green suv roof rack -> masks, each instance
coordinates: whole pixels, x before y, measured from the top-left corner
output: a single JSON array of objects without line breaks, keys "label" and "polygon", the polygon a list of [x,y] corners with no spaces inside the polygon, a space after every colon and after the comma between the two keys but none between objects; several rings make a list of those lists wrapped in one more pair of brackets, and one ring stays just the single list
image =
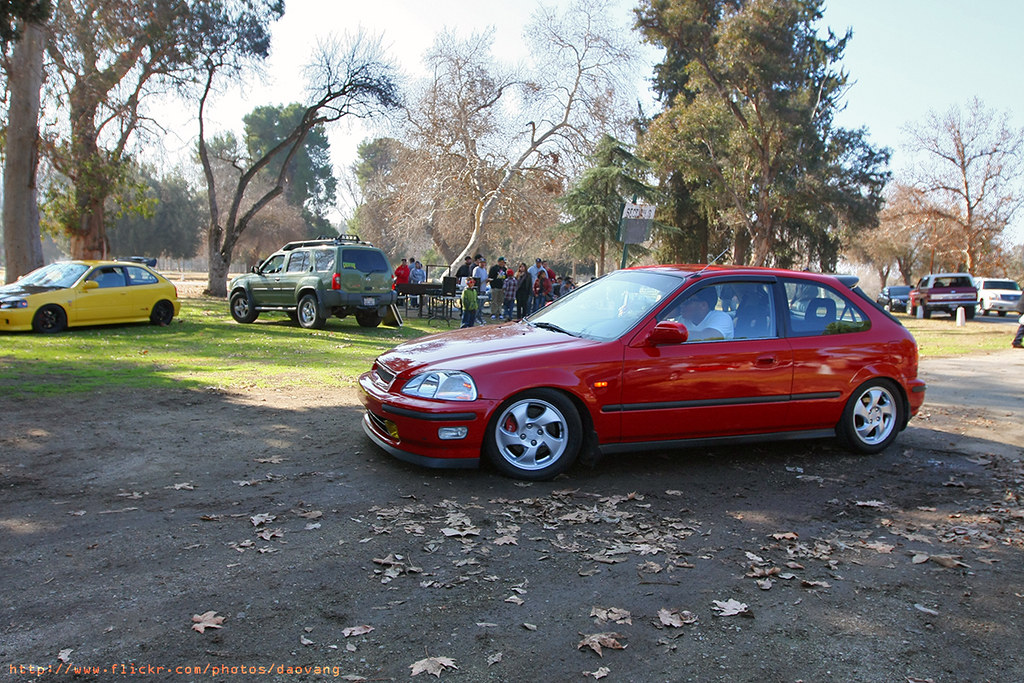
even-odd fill
[{"label": "green suv roof rack", "polygon": [[357,235],[351,234],[340,234],[333,237],[320,236],[316,239],[291,242],[282,247],[282,251],[289,251],[298,248],[316,246],[320,246],[344,244],[362,244],[372,246],[370,242],[363,241]]}]

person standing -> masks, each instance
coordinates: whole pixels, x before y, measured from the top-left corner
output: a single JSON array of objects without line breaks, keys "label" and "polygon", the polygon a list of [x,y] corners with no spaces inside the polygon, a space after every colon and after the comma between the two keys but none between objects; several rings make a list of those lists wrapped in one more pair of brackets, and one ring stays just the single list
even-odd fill
[{"label": "person standing", "polygon": [[486,260],[481,254],[477,254],[476,259],[476,264],[472,276],[476,284],[478,296],[477,321],[478,324],[484,324],[483,311],[484,296],[486,291],[485,287],[487,280],[487,264]]},{"label": "person standing", "polygon": [[406,258],[401,258],[401,264],[396,269],[394,273],[395,283],[396,286],[400,284],[406,284],[409,282],[410,272],[409,266]]},{"label": "person standing", "polygon": [[[412,270],[411,268],[409,279],[410,284],[420,285],[425,283],[426,279],[426,273],[422,266],[421,262],[414,260]],[[421,298],[418,294],[412,297],[413,304],[418,308],[420,307]],[[422,316],[422,311],[420,313]]]},{"label": "person standing", "polygon": [[1024,348],[1024,294],[1018,300],[1016,307],[1017,312],[1021,313],[1021,314],[1018,320],[1018,328],[1012,343],[1012,348]]},{"label": "person standing", "polygon": [[501,318],[504,304],[504,282],[506,275],[507,266],[504,256],[498,258],[497,263],[488,271],[488,279],[490,286],[490,310],[491,312],[490,319]]},{"label": "person standing", "polygon": [[537,279],[533,286],[534,306],[534,313],[542,308],[551,300],[552,292],[552,283],[545,269],[541,269],[538,273]]},{"label": "person standing", "polygon": [[462,317],[461,328],[466,328],[474,326],[476,320],[478,304],[478,293],[474,283],[474,279],[470,276],[466,281],[466,285],[461,295]]},{"label": "person standing", "polygon": [[516,317],[521,320],[530,312],[530,308],[532,295],[532,285],[533,281],[525,263],[520,263],[515,278],[517,282],[517,286],[515,298],[516,302],[517,313]]},{"label": "person standing", "polygon": [[471,277],[473,273],[473,258],[466,256],[462,265],[456,270],[455,276],[457,280],[461,280],[464,278]]},{"label": "person standing", "polygon": [[512,311],[516,301],[516,297],[518,282],[513,270],[509,268],[506,273],[503,289],[504,289],[504,302],[502,314],[502,318],[507,321],[512,320]]},{"label": "person standing", "polygon": [[539,308],[536,303],[533,297],[533,288],[536,282],[540,270],[542,270],[542,258],[536,258],[534,265],[529,268],[528,272],[531,279],[530,284],[530,300],[528,306],[528,312],[531,313]]}]

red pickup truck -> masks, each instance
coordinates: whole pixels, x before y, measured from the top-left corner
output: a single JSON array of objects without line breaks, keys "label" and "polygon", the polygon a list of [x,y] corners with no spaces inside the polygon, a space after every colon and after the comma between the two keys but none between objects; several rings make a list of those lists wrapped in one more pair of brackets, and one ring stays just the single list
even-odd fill
[{"label": "red pickup truck", "polygon": [[966,319],[973,319],[978,301],[978,294],[971,275],[964,273],[940,273],[923,276],[909,294],[908,311],[912,316],[916,316],[920,307],[922,318],[929,318],[933,312],[940,311],[956,316],[956,308],[964,308]]}]

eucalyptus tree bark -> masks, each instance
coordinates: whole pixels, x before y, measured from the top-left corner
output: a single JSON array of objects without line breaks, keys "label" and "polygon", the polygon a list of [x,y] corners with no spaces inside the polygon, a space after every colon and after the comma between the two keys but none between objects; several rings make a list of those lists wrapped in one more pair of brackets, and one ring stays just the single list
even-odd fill
[{"label": "eucalyptus tree bark", "polygon": [[4,203],[3,212],[6,267],[6,282],[12,282],[22,275],[43,265],[36,180],[39,148],[38,118],[42,77],[42,63],[45,44],[45,29],[35,22],[24,25],[23,35],[14,47],[8,79],[10,92],[10,105],[4,165]]}]

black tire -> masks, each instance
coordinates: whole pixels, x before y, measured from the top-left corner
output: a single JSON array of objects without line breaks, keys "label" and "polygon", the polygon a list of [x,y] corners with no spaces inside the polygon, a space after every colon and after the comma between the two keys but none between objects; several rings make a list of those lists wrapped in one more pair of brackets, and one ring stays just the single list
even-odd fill
[{"label": "black tire", "polygon": [[300,326],[306,329],[324,329],[326,322],[326,318],[320,308],[317,298],[314,294],[304,294],[299,301],[297,311],[298,322]]},{"label": "black tire", "polygon": [[975,316],[975,307],[965,307],[965,320],[973,320]]},{"label": "black tire", "polygon": [[583,439],[582,423],[578,411],[572,401],[559,392],[548,389],[536,389],[521,393],[504,402],[493,415],[485,436],[484,453],[492,464],[505,475],[522,480],[541,481],[550,479],[567,470],[577,460]]},{"label": "black tire", "polygon": [[931,315],[931,312],[926,306],[922,305],[922,318],[925,319],[930,319]]},{"label": "black tire", "polygon": [[378,314],[376,310],[359,310],[354,314],[359,325],[363,327],[370,327],[370,328],[379,326],[382,321],[382,317]]},{"label": "black tire", "polygon": [[999,311],[998,314],[1001,317],[1005,317],[1006,315],[1006,311]]},{"label": "black tire", "polygon": [[33,318],[32,327],[36,333],[53,334],[64,331],[67,327],[67,315],[63,308],[54,304],[43,306],[38,310]]},{"label": "black tire", "polygon": [[232,317],[237,322],[245,324],[254,322],[257,318],[259,314],[256,310],[248,293],[242,290],[234,292],[231,296],[229,306]]},{"label": "black tire", "polygon": [[151,324],[162,326],[167,326],[172,322],[174,314],[174,308],[172,302],[165,300],[161,300],[154,305],[150,317]]},{"label": "black tire", "polygon": [[837,434],[849,448],[860,453],[869,454],[878,453],[886,448],[895,440],[902,428],[905,408],[901,393],[894,383],[885,379],[873,379],[859,386],[852,394],[845,408],[837,429]]}]

